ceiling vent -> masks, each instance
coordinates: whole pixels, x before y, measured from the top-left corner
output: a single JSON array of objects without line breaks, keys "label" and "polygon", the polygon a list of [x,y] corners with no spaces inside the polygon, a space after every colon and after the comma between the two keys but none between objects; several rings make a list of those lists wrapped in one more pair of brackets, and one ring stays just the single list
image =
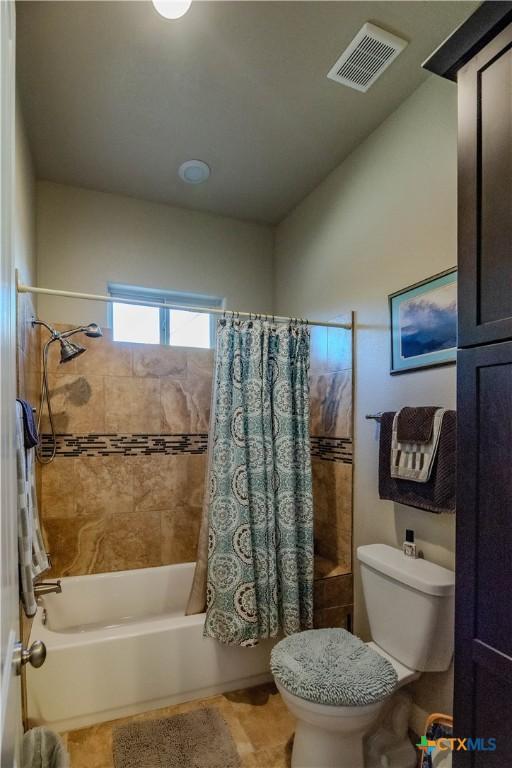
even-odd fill
[{"label": "ceiling vent", "polygon": [[369,88],[407,45],[406,41],[370,23],[365,23],[361,29],[328,73],[327,77],[337,82],[365,93]]}]

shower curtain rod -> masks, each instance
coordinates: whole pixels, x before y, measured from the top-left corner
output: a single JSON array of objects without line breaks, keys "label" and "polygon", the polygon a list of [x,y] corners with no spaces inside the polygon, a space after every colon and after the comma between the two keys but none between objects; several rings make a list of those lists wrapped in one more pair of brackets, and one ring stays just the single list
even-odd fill
[{"label": "shower curtain rod", "polygon": [[[202,313],[231,316],[249,318],[264,317],[279,322],[288,322],[296,320],[306,320],[305,318],[295,318],[275,315],[268,313],[241,312],[216,308],[201,307],[161,302],[156,302],[134,299],[119,298],[111,296],[74,292],[31,286],[19,283],[16,275],[16,285],[18,293],[25,293],[40,294],[109,303],[119,303],[189,311],[197,313]],[[318,326],[349,329],[353,328],[351,323],[342,323],[307,320],[309,326]]]}]

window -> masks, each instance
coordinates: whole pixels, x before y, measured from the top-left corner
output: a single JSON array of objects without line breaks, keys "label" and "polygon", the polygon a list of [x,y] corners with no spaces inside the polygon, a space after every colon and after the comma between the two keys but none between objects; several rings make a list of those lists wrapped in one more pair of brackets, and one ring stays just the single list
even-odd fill
[{"label": "window", "polygon": [[[127,304],[114,301],[111,306],[111,321],[114,341],[119,341],[189,347],[209,348],[214,345],[215,333],[215,315],[203,312],[194,312],[193,307],[219,308],[223,306],[223,299],[196,294],[167,292],[126,285],[110,283],[108,287],[109,294],[114,298],[135,300],[142,304]],[[173,308],[145,306],[142,302],[155,302],[169,304]],[[174,307],[182,305],[188,309],[179,309]]]}]

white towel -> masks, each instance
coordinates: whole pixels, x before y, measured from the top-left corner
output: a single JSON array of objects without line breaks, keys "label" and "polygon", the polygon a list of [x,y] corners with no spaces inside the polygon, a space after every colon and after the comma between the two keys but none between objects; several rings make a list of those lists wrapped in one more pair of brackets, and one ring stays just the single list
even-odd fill
[{"label": "white towel", "polygon": [[24,734],[22,746],[22,764],[21,768],[70,768],[69,756],[58,734],[45,727],[36,727],[30,729]]},{"label": "white towel", "polygon": [[399,442],[397,435],[397,427],[400,411],[396,412],[393,420],[391,454],[391,477],[406,480],[422,483],[426,483],[430,478],[432,468],[436,454],[440,436],[443,418],[446,409],[440,408],[435,412],[431,439],[427,443]]},{"label": "white towel", "polygon": [[35,615],[37,608],[34,591],[34,580],[50,567],[48,556],[45,550],[39,519],[35,477],[35,448],[26,449],[24,441],[23,411],[20,403],[16,402],[16,435],[18,530],[18,544],[20,575],[20,588],[22,601],[26,615],[30,617]]}]

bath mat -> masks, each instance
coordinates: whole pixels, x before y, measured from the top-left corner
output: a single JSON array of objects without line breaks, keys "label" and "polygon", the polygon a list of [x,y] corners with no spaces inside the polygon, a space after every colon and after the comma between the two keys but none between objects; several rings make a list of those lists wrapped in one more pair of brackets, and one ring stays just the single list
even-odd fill
[{"label": "bath mat", "polygon": [[166,718],[134,721],[126,725],[118,726],[113,729],[113,752],[115,768],[240,768],[240,759],[226,722],[217,710],[209,708],[203,708],[198,710]]}]

